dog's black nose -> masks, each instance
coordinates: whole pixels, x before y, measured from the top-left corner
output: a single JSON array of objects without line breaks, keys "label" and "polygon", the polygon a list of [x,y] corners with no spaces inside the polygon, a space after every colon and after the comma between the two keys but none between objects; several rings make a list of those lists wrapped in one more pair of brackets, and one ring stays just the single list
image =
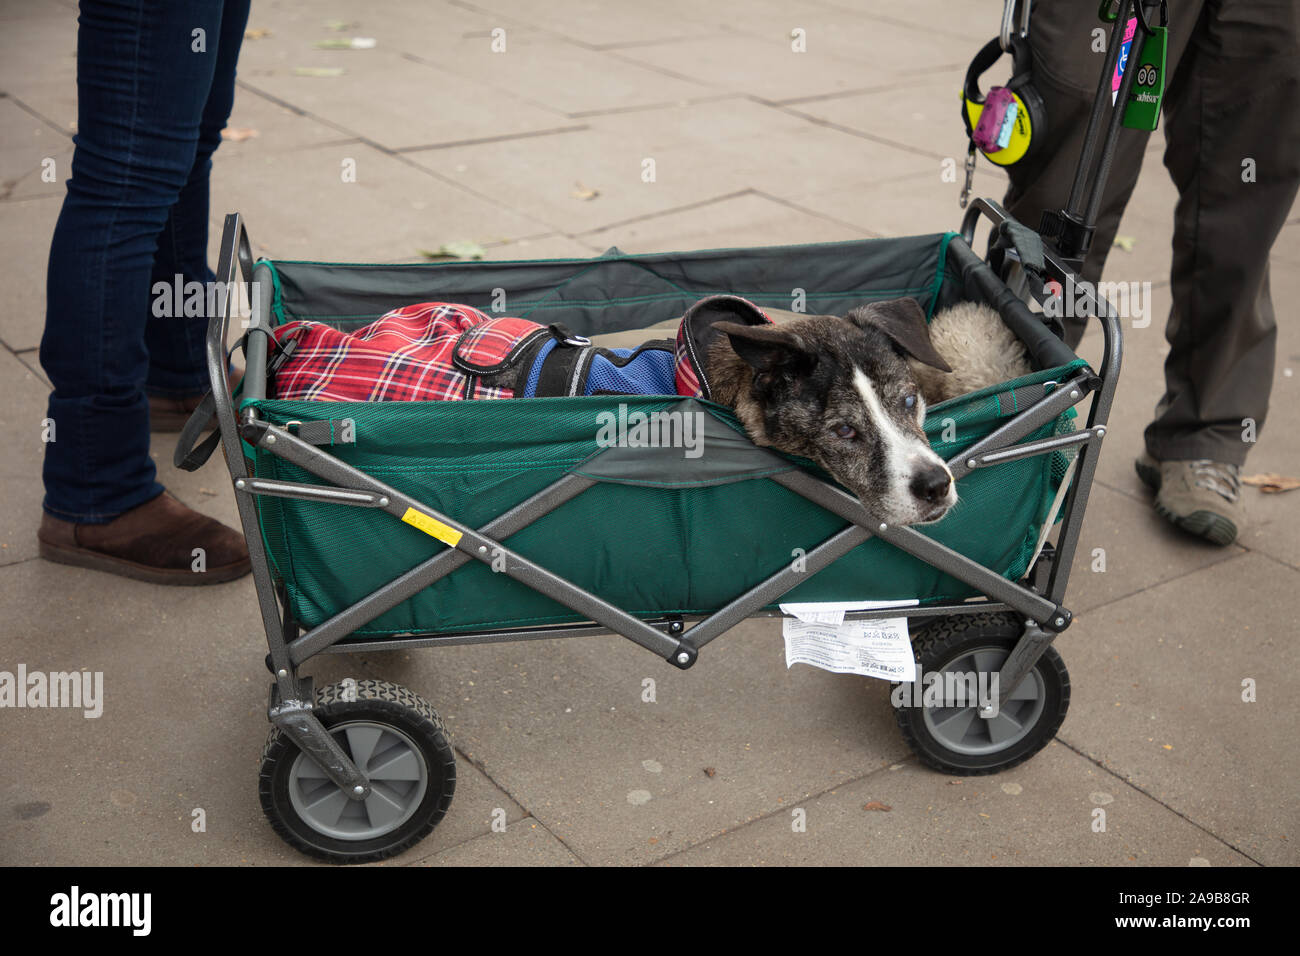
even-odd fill
[{"label": "dog's black nose", "polygon": [[948,492],[951,482],[951,476],[945,468],[938,466],[933,466],[915,473],[910,484],[910,490],[915,497],[926,502],[935,503],[941,500]]}]

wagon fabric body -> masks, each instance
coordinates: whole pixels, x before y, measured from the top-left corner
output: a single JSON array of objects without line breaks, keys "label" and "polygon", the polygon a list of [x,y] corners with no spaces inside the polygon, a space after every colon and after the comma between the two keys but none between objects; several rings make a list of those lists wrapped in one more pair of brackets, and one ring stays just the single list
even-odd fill
[{"label": "wagon fabric body", "polygon": [[[335,457],[476,529],[570,473],[597,483],[503,542],[520,554],[639,618],[713,613],[849,524],[773,479],[810,465],[751,445],[729,409],[706,401],[665,397],[595,396],[498,402],[321,403],[259,399],[244,403],[269,423],[349,420],[352,430],[326,446]],[[274,322],[308,319],[346,330],[366,325],[392,308],[414,301],[449,301],[490,309],[495,290],[505,290],[505,312],[545,324],[560,322],[582,336],[642,327],[679,315],[704,295],[727,292],[784,309],[801,294],[810,313],[840,314],[865,301],[915,296],[928,312],[961,298],[961,279],[945,256],[950,234],[769,249],[626,256],[613,252],[594,260],[435,265],[343,267],[318,263],[269,261]],[[381,511],[299,499],[259,498],[260,532],[294,618],[305,627],[316,626],[428,558],[441,544],[412,524],[396,523]],[[1023,577],[1064,468],[1059,454],[1026,458],[971,474],[960,486],[961,502],[947,518],[922,533],[1012,580]],[[351,639],[569,623],[583,616],[479,561],[458,570],[354,631]],[[977,590],[874,537],[781,597],[788,601],[965,600]],[[925,423],[935,449],[948,460],[1083,367],[1078,360],[932,408]],[[265,448],[253,451],[256,473],[274,481],[313,482],[313,476]],[[1026,436],[1041,439],[1070,427],[1071,409]],[[683,430],[697,447],[683,449]],[[607,447],[612,433],[625,447]]]}]

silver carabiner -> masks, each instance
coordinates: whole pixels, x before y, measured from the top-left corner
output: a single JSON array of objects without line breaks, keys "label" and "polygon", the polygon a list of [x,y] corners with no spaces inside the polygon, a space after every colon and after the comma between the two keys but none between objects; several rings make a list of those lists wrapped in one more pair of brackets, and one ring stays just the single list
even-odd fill
[{"label": "silver carabiner", "polygon": [[[999,38],[1000,47],[1005,53],[1010,50],[1012,32],[1014,25],[1017,0],[1004,0],[1004,7]],[[1018,35],[1022,39],[1027,37],[1031,6],[1032,0],[1023,0],[1020,4],[1020,19]]]},{"label": "silver carabiner", "polygon": [[968,203],[973,183],[973,178],[976,162],[976,148],[972,142],[965,161],[965,179],[963,188],[959,200],[959,207],[965,209]]}]

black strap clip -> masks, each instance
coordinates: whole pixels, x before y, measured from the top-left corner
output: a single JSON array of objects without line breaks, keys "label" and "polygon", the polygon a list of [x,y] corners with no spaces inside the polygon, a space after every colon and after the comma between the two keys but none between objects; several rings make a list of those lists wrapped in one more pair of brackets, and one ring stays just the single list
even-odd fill
[{"label": "black strap clip", "polygon": [[267,369],[268,378],[274,376],[287,362],[298,347],[299,341],[297,337],[293,337],[282,343],[271,336],[271,341],[275,347],[275,352],[268,362]]},{"label": "black strap clip", "polygon": [[559,345],[571,347],[585,347],[591,345],[591,340],[587,337],[579,335],[560,323],[552,323],[547,328],[551,335]]}]

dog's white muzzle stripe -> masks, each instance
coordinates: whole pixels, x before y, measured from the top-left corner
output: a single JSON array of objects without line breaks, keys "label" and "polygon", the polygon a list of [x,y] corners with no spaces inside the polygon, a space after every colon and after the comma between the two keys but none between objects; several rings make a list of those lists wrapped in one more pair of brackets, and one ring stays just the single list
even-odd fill
[{"label": "dog's white muzzle stripe", "polygon": [[903,431],[886,412],[873,384],[861,369],[855,367],[853,375],[854,386],[862,397],[869,419],[884,445],[890,473],[890,495],[896,506],[906,511],[915,511],[916,507],[910,486],[917,462],[941,466],[952,477],[945,464],[924,441]]}]

